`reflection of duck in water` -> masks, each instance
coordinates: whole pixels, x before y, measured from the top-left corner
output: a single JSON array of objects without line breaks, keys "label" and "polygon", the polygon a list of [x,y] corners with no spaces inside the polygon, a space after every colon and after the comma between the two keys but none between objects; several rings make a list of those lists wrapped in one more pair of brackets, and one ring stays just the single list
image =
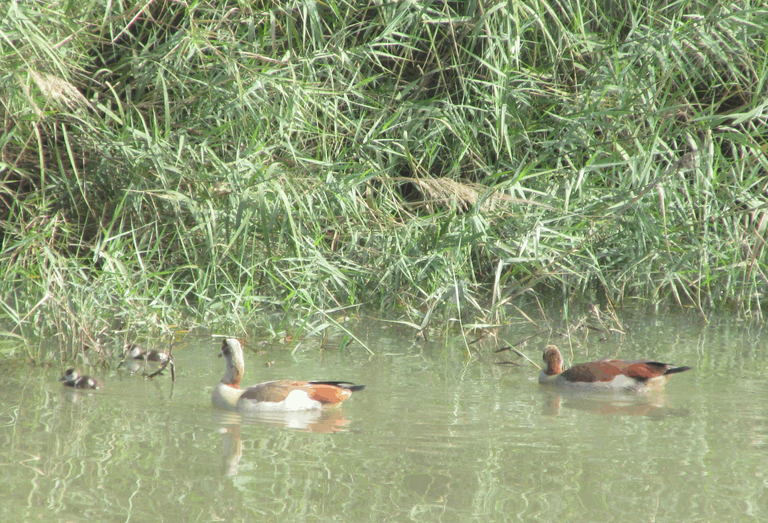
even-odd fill
[{"label": "reflection of duck in water", "polygon": [[269,410],[248,414],[246,421],[251,423],[268,424],[295,430],[317,433],[327,433],[347,431],[350,421],[345,417],[342,409],[308,409],[291,411],[285,410]]},{"label": "reflection of duck in water", "polygon": [[544,350],[543,359],[547,366],[539,375],[539,383],[567,388],[579,388],[583,390],[623,390],[639,392],[662,389],[672,374],[683,372],[692,368],[687,366],[681,366],[677,367],[655,361],[641,360],[634,361],[612,360],[603,360],[580,364],[563,371],[563,364],[562,357],[556,346],[548,345]]},{"label": "reflection of duck in water", "polygon": [[669,407],[666,396],[662,393],[654,394],[627,394],[622,391],[608,391],[598,394],[591,390],[556,388],[544,388],[542,392],[542,410],[545,415],[559,415],[565,411],[579,411],[604,416],[638,416],[659,418],[669,416],[687,416],[690,412],[684,408]]},{"label": "reflection of duck in water", "polygon": [[85,389],[99,389],[103,387],[103,384],[95,378],[81,374],[79,370],[75,368],[70,368],[65,371],[65,375],[61,377],[59,381],[64,381],[64,386]]},{"label": "reflection of duck in water", "polygon": [[[239,464],[243,456],[243,446],[241,438],[241,426],[264,424],[301,431],[316,433],[325,433],[342,432],[348,430],[350,421],[344,417],[343,409],[315,409],[298,411],[272,410],[248,413],[244,417],[235,412],[218,410],[214,411],[214,421],[222,426],[218,430],[222,438],[222,474],[226,476],[234,476],[238,474]],[[250,445],[246,448],[255,448]]]},{"label": "reflection of duck in water", "polygon": [[226,371],[221,381],[215,388],[212,395],[213,407],[244,412],[292,411],[319,409],[325,406],[335,406],[349,398],[353,392],[362,390],[366,386],[343,382],[335,382],[279,380],[262,383],[243,389],[239,386],[244,370],[244,361],[242,348],[238,339],[228,338],[223,341],[220,356],[224,356],[226,363]]},{"label": "reflection of duck in water", "polygon": [[242,443],[240,433],[240,423],[238,422],[224,424],[219,431],[222,436],[222,474],[226,476],[234,476],[238,474],[238,469],[240,461],[242,457]]}]

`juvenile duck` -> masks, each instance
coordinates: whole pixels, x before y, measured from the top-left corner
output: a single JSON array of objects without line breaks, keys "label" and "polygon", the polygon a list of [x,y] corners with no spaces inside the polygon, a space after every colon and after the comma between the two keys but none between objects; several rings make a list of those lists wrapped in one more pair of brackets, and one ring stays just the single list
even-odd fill
[{"label": "juvenile duck", "polygon": [[350,397],[352,393],[364,389],[366,385],[357,385],[346,382],[304,381],[280,380],[261,383],[244,389],[239,386],[244,370],[243,349],[238,339],[228,338],[223,340],[219,357],[225,357],[226,369],[223,378],[213,391],[212,400],[213,407],[244,412],[258,412],[279,410],[288,411],[308,410],[337,405]]},{"label": "juvenile duck", "polygon": [[126,344],[124,351],[124,358],[126,359],[143,360],[161,363],[166,363],[172,357],[167,353],[153,349],[148,350],[141,346],[136,344]]},{"label": "juvenile duck", "polygon": [[74,368],[70,368],[65,371],[64,376],[61,377],[59,381],[64,381],[64,386],[87,389],[99,389],[103,387],[103,384],[95,378],[86,375],[82,375],[78,369]]},{"label": "juvenile duck", "polygon": [[672,375],[689,370],[689,366],[674,366],[656,361],[642,360],[633,361],[615,360],[602,360],[580,364],[563,371],[563,361],[560,353],[556,346],[548,344],[543,353],[543,359],[546,364],[546,368],[542,370],[539,376],[539,383],[547,385],[555,385],[561,387],[597,390],[625,390],[639,392],[662,389]]}]

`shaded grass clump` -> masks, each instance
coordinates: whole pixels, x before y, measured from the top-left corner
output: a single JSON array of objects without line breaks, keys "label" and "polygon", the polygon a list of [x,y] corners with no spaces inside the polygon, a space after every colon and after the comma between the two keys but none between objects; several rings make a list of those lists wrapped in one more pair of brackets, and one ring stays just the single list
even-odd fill
[{"label": "shaded grass clump", "polygon": [[761,319],[767,284],[765,249],[768,201],[765,122],[767,9],[761,2],[541,2],[524,3],[442,2],[112,2],[108,6],[59,2],[11,2],[0,7],[0,115],[3,121],[0,218],[2,233],[0,303],[10,333],[27,339],[48,334],[62,335],[73,351],[105,328],[170,330],[200,325],[246,329],[265,308],[314,322],[353,305],[403,310],[420,319],[445,303],[467,323],[501,322],[524,296],[550,291],[619,303],[635,297],[653,305],[668,301],[706,311],[721,306]]}]

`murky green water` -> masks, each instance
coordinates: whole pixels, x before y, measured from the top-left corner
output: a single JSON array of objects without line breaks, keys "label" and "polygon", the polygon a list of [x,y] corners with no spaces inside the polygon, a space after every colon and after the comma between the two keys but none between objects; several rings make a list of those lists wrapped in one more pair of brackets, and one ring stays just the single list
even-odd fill
[{"label": "murky green water", "polygon": [[[247,353],[246,384],[278,378],[349,380],[369,385],[337,410],[250,422],[211,410],[209,396],[223,369],[214,340],[194,340],[176,350],[177,381],[174,387],[167,376],[149,382],[118,370],[103,375],[107,390],[88,393],[65,390],[57,380],[62,369],[46,370],[5,362],[0,383],[0,492],[0,521],[349,521],[547,521],[589,522],[678,521],[768,521],[768,337],[759,330],[724,318],[706,326],[699,319],[648,317],[626,314],[622,318],[630,329],[626,339],[601,343],[596,335],[573,346],[577,362],[604,356],[651,357],[692,366],[695,370],[673,377],[664,393],[645,396],[563,395],[542,389],[535,381],[538,371],[529,364],[519,368],[493,364],[510,356],[492,354],[489,346],[479,347],[470,361],[460,340],[412,344],[411,335],[366,319],[356,329],[378,355],[371,357],[362,348],[319,352],[308,343],[295,355],[276,347],[261,355]],[[528,325],[503,332],[508,341],[533,332]],[[537,362],[544,337],[533,340],[526,351]]]}]

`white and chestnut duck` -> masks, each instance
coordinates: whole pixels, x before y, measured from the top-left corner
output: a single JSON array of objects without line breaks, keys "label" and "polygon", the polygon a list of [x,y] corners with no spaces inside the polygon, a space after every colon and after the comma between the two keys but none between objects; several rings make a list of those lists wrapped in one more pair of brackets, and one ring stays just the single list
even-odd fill
[{"label": "white and chestnut duck", "polygon": [[560,353],[556,346],[548,344],[543,353],[543,359],[547,366],[541,372],[539,376],[539,383],[547,385],[555,385],[560,387],[587,390],[622,390],[639,392],[662,389],[672,375],[689,370],[689,366],[674,366],[656,361],[640,360],[635,361],[613,360],[606,359],[577,365],[563,372],[563,361]]},{"label": "white and chestnut duck", "polygon": [[58,381],[64,381],[64,386],[85,389],[99,389],[103,387],[103,384],[95,378],[86,375],[82,375],[78,369],[74,368],[70,368],[65,371],[64,377],[63,375]]},{"label": "white and chestnut duck", "polygon": [[315,409],[337,405],[350,397],[352,393],[364,389],[366,385],[356,385],[348,382],[279,380],[262,383],[243,389],[239,385],[244,372],[244,361],[241,343],[237,339],[229,338],[223,340],[221,351],[218,357],[224,357],[226,362],[226,371],[221,381],[215,388],[212,395],[212,403],[214,407],[242,412],[259,412],[280,410],[285,411],[295,411]]}]

